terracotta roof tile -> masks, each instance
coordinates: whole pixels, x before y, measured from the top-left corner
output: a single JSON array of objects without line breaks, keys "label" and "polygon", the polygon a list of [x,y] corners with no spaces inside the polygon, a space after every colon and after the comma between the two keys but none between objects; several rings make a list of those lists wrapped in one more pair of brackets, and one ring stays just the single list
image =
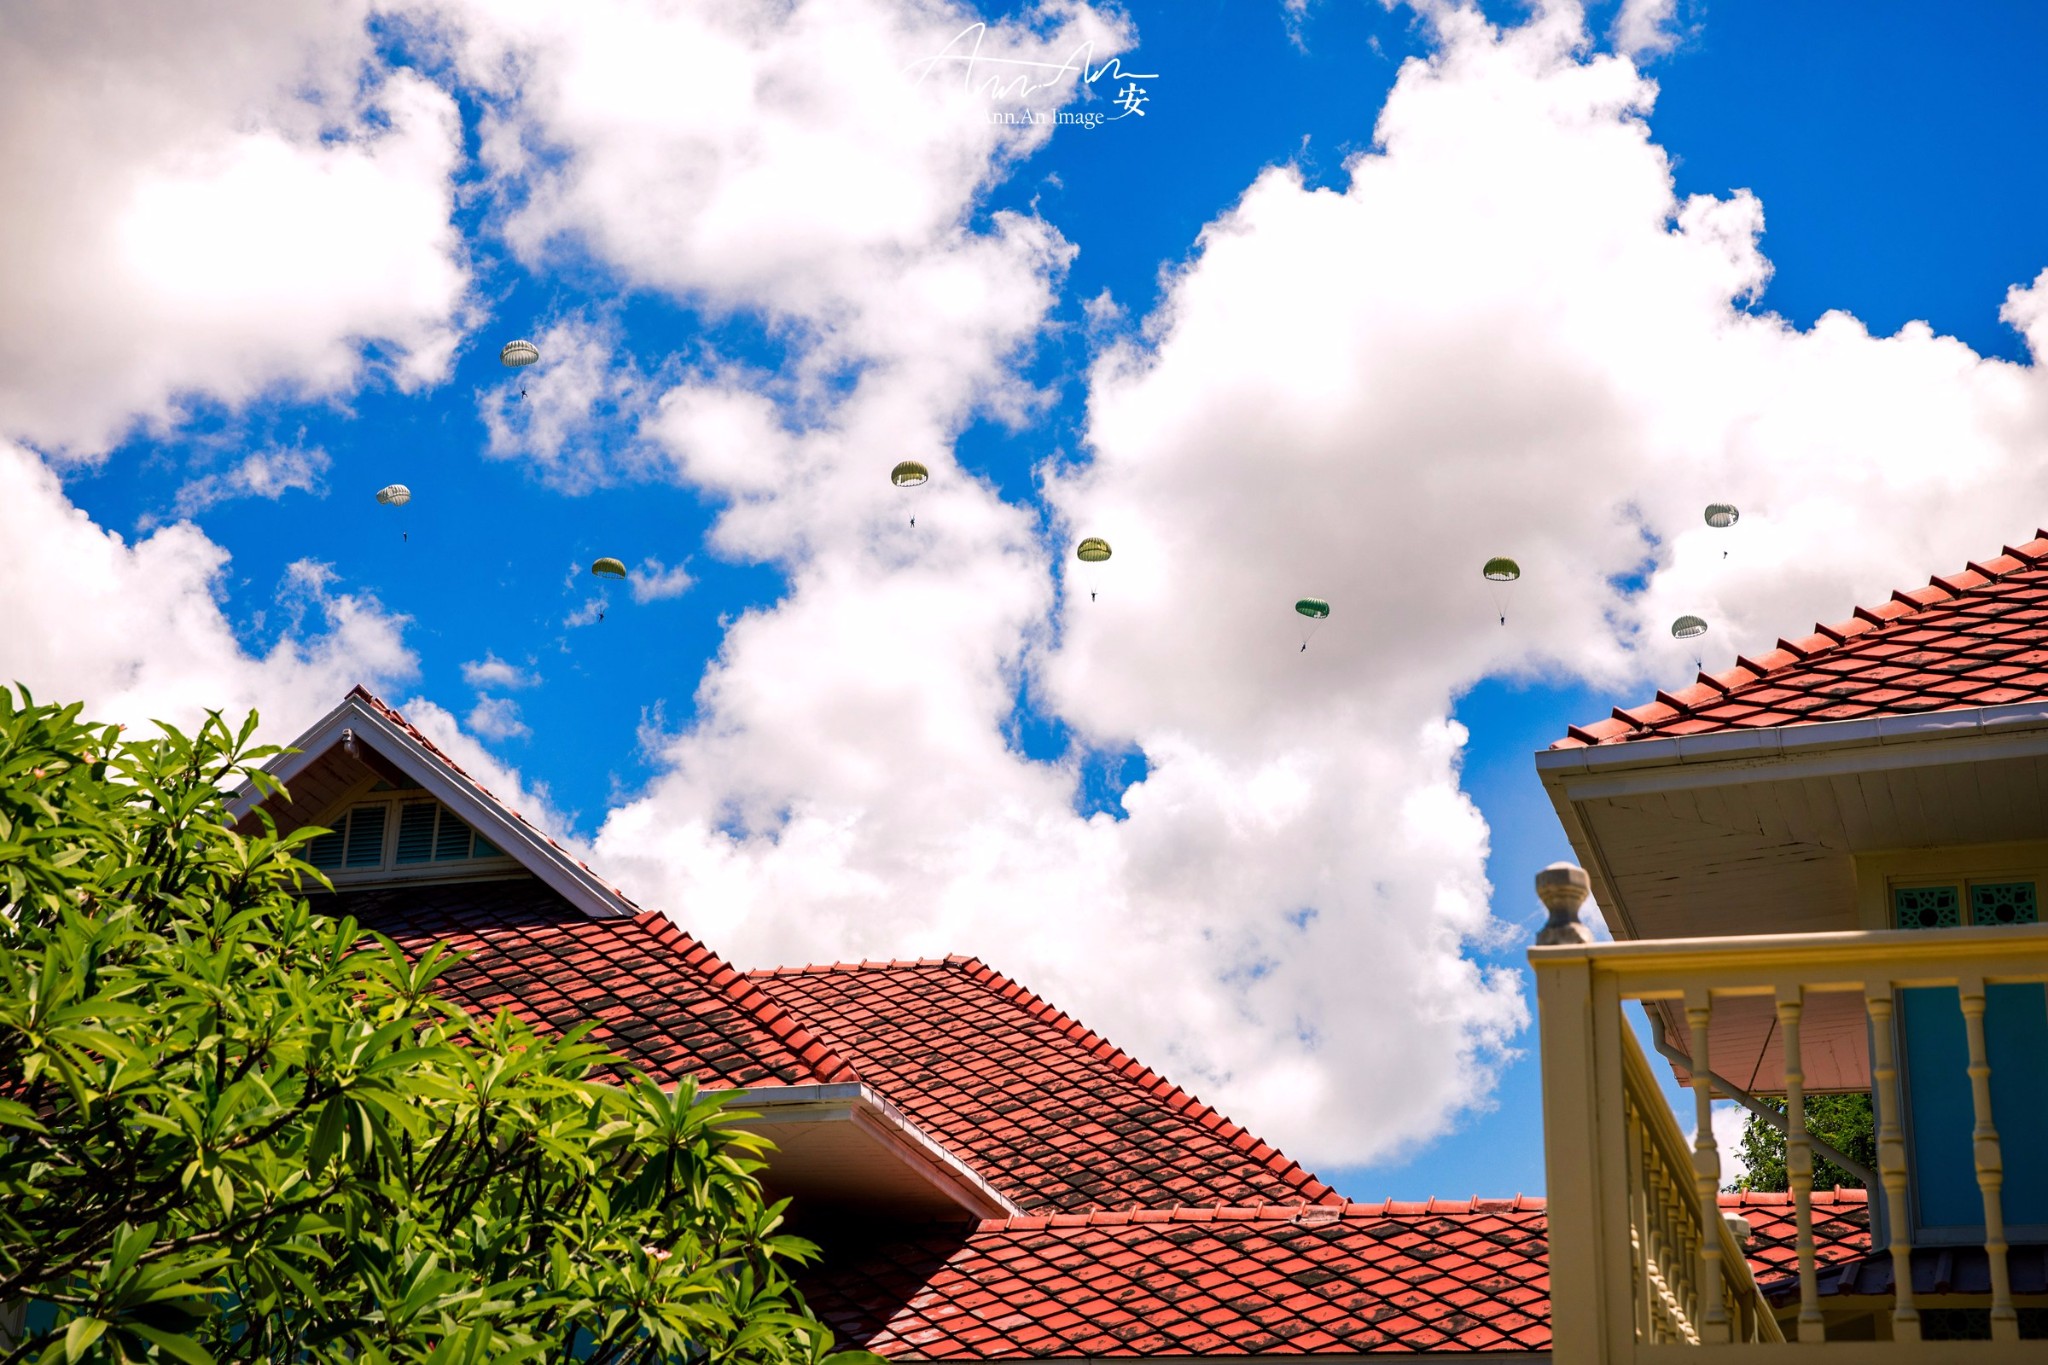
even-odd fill
[{"label": "terracotta roof tile", "polygon": [[535,878],[486,882],[430,882],[309,896],[321,913],[349,914],[416,956],[437,941],[466,956],[440,977],[439,992],[475,1013],[491,1014],[503,1007],[542,1030],[560,1032],[591,1017],[604,1021],[589,1035],[666,1084],[692,1073],[709,1086],[796,1084],[854,1080],[852,1069],[796,1020],[703,945],[656,913],[595,920]]},{"label": "terracotta roof tile", "polygon": [[919,1126],[945,1144],[1019,1207],[1030,1212],[1116,1206],[1340,1200],[1337,1194],[1297,1164],[1014,982],[970,957],[943,960],[853,964],[756,972],[750,978]]},{"label": "terracotta roof tile", "polygon": [[808,1303],[841,1337],[898,1361],[983,1360],[1046,1357],[1317,1355],[1435,1350],[1469,1354],[1549,1349],[1547,1244],[1542,1200],[1518,1199],[1411,1203],[1251,1206],[1035,1216],[915,1233],[879,1245],[869,1236],[827,1245],[822,1267],[801,1280]]},{"label": "terracotta roof tile", "polygon": [[[1750,1225],[1753,1234],[1746,1255],[1759,1282],[1781,1274],[1797,1274],[1796,1213],[1789,1193],[1722,1194],[1719,1201],[1725,1213],[1741,1215]],[[1856,1188],[1814,1192],[1811,1203],[1817,1263],[1823,1266],[1860,1257],[1871,1249],[1867,1191]]]},{"label": "terracotta roof tile", "polygon": [[[1519,1199],[1165,1208],[1030,1215],[957,1227],[916,1229],[877,1239],[869,1226],[824,1242],[824,1259],[800,1279],[808,1303],[843,1339],[905,1362],[1061,1357],[1111,1359],[1163,1354],[1212,1356],[1526,1352],[1550,1349],[1545,1201]],[[1728,1194],[1719,1204],[1751,1222],[1751,1269],[1780,1293],[1778,1277],[1797,1264],[1791,1197],[1781,1194]],[[1860,1265],[1870,1246],[1865,1192],[1842,1189],[1813,1196],[1817,1257],[1826,1278]]]},{"label": "terracotta roof tile", "polygon": [[2048,626],[2048,536],[2038,532],[2034,540],[1893,597],[1874,607],[1857,607],[1851,619],[1817,626],[1809,637],[1778,640],[1776,648],[1760,657],[1740,657],[1735,669],[1699,678],[1687,688],[1658,692],[1651,704],[1614,710],[1612,719],[1574,727],[1553,748],[1573,748],[1657,738],[2048,700]]}]

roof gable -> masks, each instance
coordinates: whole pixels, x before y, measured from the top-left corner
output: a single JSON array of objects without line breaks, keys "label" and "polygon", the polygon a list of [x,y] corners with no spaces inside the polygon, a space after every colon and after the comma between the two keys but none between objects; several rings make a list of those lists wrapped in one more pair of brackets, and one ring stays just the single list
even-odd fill
[{"label": "roof gable", "polygon": [[1001,1193],[1026,1210],[1196,1203],[1325,1202],[1341,1197],[1293,1161],[1019,985],[971,957],[853,964],[755,972],[751,978],[916,1122],[971,1162]]},{"label": "roof gable", "polygon": [[1817,624],[1813,634],[1799,640],[1780,639],[1776,649],[1719,674],[1699,673],[1696,683],[1675,693],[1660,691],[1650,704],[1614,710],[1610,718],[1570,729],[1554,750],[1744,730],[1915,715],[1937,711],[1998,706],[2048,699],[2048,534],[2037,530],[2035,539],[1910,592],[1894,592],[1891,600],[1832,625]]},{"label": "roof gable", "polygon": [[[267,771],[288,787],[303,777],[313,794],[305,811],[294,810],[298,823],[318,817],[316,808],[350,785],[336,773],[338,754],[350,756],[367,769],[403,778],[422,788],[483,835],[485,839],[588,916],[599,917],[639,915],[640,907],[480,784],[396,710],[358,685],[330,712],[290,744],[292,751],[267,764]],[[244,787],[230,804],[230,815],[245,832],[265,799],[252,787]]]}]

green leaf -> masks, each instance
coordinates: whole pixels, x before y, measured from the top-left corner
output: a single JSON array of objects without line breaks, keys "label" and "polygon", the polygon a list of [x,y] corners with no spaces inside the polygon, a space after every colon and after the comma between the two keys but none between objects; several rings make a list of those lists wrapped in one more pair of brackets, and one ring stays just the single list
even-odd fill
[{"label": "green leaf", "polygon": [[66,1329],[63,1340],[65,1357],[68,1362],[77,1362],[107,1329],[107,1322],[97,1317],[80,1317],[71,1321]]}]

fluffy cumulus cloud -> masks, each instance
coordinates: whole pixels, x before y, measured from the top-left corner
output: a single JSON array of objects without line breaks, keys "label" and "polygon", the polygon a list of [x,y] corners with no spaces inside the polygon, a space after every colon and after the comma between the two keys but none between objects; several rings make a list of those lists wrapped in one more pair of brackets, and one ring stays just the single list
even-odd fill
[{"label": "fluffy cumulus cloud", "polygon": [[[1367,151],[1328,189],[1276,166],[1206,231],[1140,338],[1107,351],[1091,379],[1089,462],[1046,473],[1061,533],[1109,535],[1117,557],[1087,584],[986,488],[935,479],[912,532],[887,498],[835,486],[833,468],[876,457],[875,417],[948,441],[957,418],[864,377],[821,424],[791,421],[792,398],[753,375],[706,372],[666,394],[649,423],[685,477],[732,500],[713,547],[791,565],[787,600],[736,622],[698,695],[699,722],[653,741],[666,773],[608,819],[596,845],[608,867],[743,960],[979,951],[1314,1163],[1368,1161],[1430,1136],[1483,1096],[1528,1015],[1514,980],[1476,967],[1472,947],[1502,941],[1483,872],[1488,830],[1459,786],[1458,693],[1488,674],[1575,675],[1620,692],[1685,681],[1694,659],[1666,630],[1680,610],[1710,618],[1708,666],[1887,592],[1915,566],[1956,566],[2018,534],[2009,509],[2048,496],[2048,399],[2039,370],[1984,358],[1920,325],[1880,338],[1838,313],[1803,333],[1753,305],[1769,278],[1761,204],[1745,193],[1681,199],[1647,122],[1656,89],[1626,57],[1593,52],[1580,10],[1556,5],[1505,31],[1462,9],[1432,11],[1437,52],[1404,68]],[[1078,765],[1025,762],[1009,739],[1020,689],[1099,751],[1142,751],[1149,771],[1122,799],[1128,819],[1074,813]],[[1501,625],[1477,567],[1497,553],[1522,561]],[[1293,601],[1310,594],[1335,604],[1307,651]],[[2040,285],[2013,291],[2006,318],[2036,336]],[[1735,531],[1706,528],[1700,508],[1726,498],[1744,509]],[[955,372],[1001,385],[1000,351]],[[768,451],[772,480],[740,450]]]},{"label": "fluffy cumulus cloud", "polygon": [[175,497],[175,511],[179,517],[188,517],[222,502],[247,496],[276,500],[291,491],[324,492],[322,479],[332,462],[324,450],[287,447],[260,450],[248,454],[223,471],[204,474],[182,484]]},{"label": "fluffy cumulus cloud", "polygon": [[487,651],[485,659],[466,661],[462,666],[462,675],[466,683],[480,691],[490,689],[518,689],[532,686],[541,681],[538,675],[497,657],[495,653]]},{"label": "fluffy cumulus cloud", "polygon": [[523,738],[531,734],[530,728],[522,720],[518,703],[511,698],[480,696],[468,715],[465,722],[470,731],[485,738],[501,740]]},{"label": "fluffy cumulus cloud", "polygon": [[493,457],[524,460],[551,485],[571,493],[584,491],[616,475],[632,471],[652,457],[637,431],[656,396],[649,381],[619,349],[619,331],[613,324],[575,316],[533,329],[530,335],[543,361],[518,371],[518,377],[478,393],[478,405],[487,430],[486,452]]},{"label": "fluffy cumulus cloud", "polygon": [[[975,404],[1020,413],[1030,400],[1003,362],[1032,336],[1047,305],[1046,278],[1064,262],[1067,248],[1041,220],[1004,214],[984,231],[968,226],[978,193],[1052,133],[1047,125],[992,122],[992,110],[1051,107],[1081,97],[1075,77],[1027,91],[1003,60],[1061,62],[1079,52],[1103,58],[1130,42],[1128,27],[1084,5],[1050,0],[1011,22],[986,26],[966,7],[895,0],[812,0],[756,12],[710,3],[666,5],[610,0],[578,6],[446,2],[422,7],[454,56],[456,71],[484,94],[483,160],[511,189],[504,231],[524,260],[538,265],[559,249],[593,255],[637,287],[662,291],[715,315],[739,312],[764,319],[791,354],[778,397],[815,416],[857,371],[923,394],[917,427],[908,438],[939,446]],[[702,407],[716,406],[725,386],[706,374]]]},{"label": "fluffy cumulus cloud", "polygon": [[443,375],[455,345],[467,274],[450,216],[461,136],[454,100],[424,79],[380,64],[367,31],[368,0],[180,0],[138,8],[106,0],[32,0],[10,8],[0,43],[0,178],[14,207],[0,223],[0,434],[83,456],[105,449],[137,421],[168,424],[199,399],[236,406],[276,387],[306,394],[340,393],[365,373],[364,342],[374,342],[391,381],[410,387]]},{"label": "fluffy cumulus cloud", "polygon": [[188,521],[165,527],[132,544],[100,527],[68,501],[57,478],[34,452],[0,441],[0,539],[10,550],[0,561],[0,602],[5,604],[7,628],[0,632],[0,679],[24,684],[44,700],[84,700],[92,716],[139,726],[157,717],[189,729],[212,707],[236,719],[250,707],[261,711],[267,736],[282,741],[317,719],[358,680],[375,685],[412,676],[417,662],[402,640],[404,618],[388,612],[373,598],[345,591],[331,568],[305,560],[290,566],[273,594],[285,625],[267,651],[250,653],[222,608],[228,553]]}]

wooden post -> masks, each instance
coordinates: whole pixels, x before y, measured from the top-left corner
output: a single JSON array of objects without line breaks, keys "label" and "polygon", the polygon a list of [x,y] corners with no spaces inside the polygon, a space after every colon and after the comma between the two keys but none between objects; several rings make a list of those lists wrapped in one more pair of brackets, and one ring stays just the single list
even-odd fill
[{"label": "wooden post", "polygon": [[1698,1290],[1700,1301],[1698,1328],[1702,1344],[1726,1343],[1731,1339],[1721,1263],[1720,1211],[1718,1202],[1720,1166],[1717,1144],[1713,1133],[1711,1065],[1708,1052],[1712,994],[1704,988],[1692,988],[1686,995],[1686,1012],[1692,1039],[1692,1086],[1695,1098],[1696,1126],[1693,1160],[1701,1231]]},{"label": "wooden post", "polygon": [[1776,999],[1776,1012],[1782,1034],[1788,1118],[1787,1149],[1788,1182],[1794,1198],[1800,1297],[1797,1340],[1802,1343],[1817,1343],[1825,1340],[1825,1326],[1817,1291],[1816,1253],[1812,1227],[1812,1157],[1804,1113],[1803,1068],[1800,1027],[1803,1010],[1803,988],[1797,984],[1779,987]]},{"label": "wooden post", "polygon": [[1959,984],[1961,1008],[1966,1022],[1970,1077],[1974,1108],[1973,1157],[1985,1218],[1985,1249],[1990,1270],[1992,1293],[1991,1328],[1994,1341],[2018,1341],[2017,1314],[2012,1301],[2002,1209],[2002,1157],[1991,1105],[1990,1074],[1984,1024],[1986,1009],[1985,985],[1981,976],[1967,976]]},{"label": "wooden post", "polygon": [[1913,1300],[1910,1224],[1907,1196],[1908,1181],[1902,1113],[1902,1101],[1895,1056],[1893,987],[1889,981],[1865,984],[1866,1010],[1870,1021],[1874,1052],[1873,1072],[1881,1114],[1878,1135],[1879,1172],[1886,1198],[1895,1287],[1895,1299],[1892,1322],[1894,1340],[1916,1342],[1920,1340],[1919,1316]]}]

